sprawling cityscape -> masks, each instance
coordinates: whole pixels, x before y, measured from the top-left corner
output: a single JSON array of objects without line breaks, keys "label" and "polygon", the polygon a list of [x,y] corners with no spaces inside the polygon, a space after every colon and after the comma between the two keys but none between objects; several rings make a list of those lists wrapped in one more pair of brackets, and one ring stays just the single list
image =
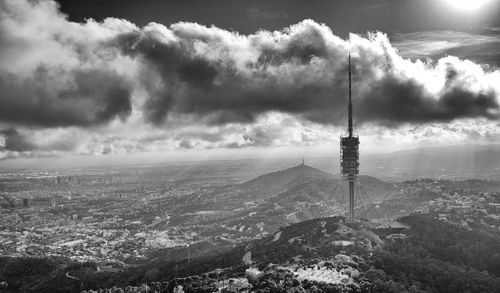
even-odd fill
[{"label": "sprawling cityscape", "polygon": [[[167,259],[189,259],[235,247],[240,244],[271,235],[281,227],[307,220],[335,215],[347,215],[346,201],[338,194],[331,194],[338,181],[334,176],[312,167],[300,164],[285,170],[267,174],[251,180],[238,182],[243,174],[222,172],[228,166],[227,162],[210,162],[176,177],[181,166],[145,166],[76,170],[27,170],[2,172],[2,212],[0,216],[0,250],[3,257],[32,258],[64,257],[77,262],[94,262],[100,271],[117,272],[146,263],[156,258]],[[361,176],[361,180],[373,196],[368,208],[358,205],[355,212],[361,217],[368,217],[381,228],[390,227],[395,219],[410,214],[427,214],[438,220],[471,230],[479,227],[490,233],[500,234],[500,182],[488,180],[458,180],[424,178],[398,182],[386,182],[367,176]],[[282,201],[283,197],[294,199],[292,204]],[[275,184],[265,185],[270,180]]]}]

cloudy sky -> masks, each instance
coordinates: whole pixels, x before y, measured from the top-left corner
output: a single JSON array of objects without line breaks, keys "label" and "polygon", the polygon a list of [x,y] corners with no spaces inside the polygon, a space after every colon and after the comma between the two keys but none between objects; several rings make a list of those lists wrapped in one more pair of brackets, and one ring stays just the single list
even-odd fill
[{"label": "cloudy sky", "polygon": [[347,76],[347,55],[351,52],[353,67],[353,92],[356,128],[361,138],[361,150],[367,153],[385,152],[420,146],[466,143],[500,143],[500,0],[349,0],[327,1],[265,0],[164,1],[114,0],[61,1],[47,0],[0,0],[0,158],[10,162],[24,158],[59,157],[78,155],[94,156],[155,153],[180,158],[278,154],[338,154],[338,139],[346,124]]}]

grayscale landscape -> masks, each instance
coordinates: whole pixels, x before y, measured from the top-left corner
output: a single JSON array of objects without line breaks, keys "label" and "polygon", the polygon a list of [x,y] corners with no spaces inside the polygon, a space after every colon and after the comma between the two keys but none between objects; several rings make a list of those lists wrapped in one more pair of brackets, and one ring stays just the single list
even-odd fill
[{"label": "grayscale landscape", "polygon": [[0,293],[28,292],[37,293],[148,293],[245,292],[268,293],[400,292],[415,293],[500,292],[500,0],[368,0],[364,1],[238,0],[136,1],[0,0]]}]

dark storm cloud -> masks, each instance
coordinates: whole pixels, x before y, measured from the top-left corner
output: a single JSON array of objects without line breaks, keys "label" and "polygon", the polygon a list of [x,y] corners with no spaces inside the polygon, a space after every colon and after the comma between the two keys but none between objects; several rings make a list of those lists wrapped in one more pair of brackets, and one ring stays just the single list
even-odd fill
[{"label": "dark storm cloud", "polygon": [[14,128],[8,128],[0,131],[0,135],[4,137],[5,143],[2,148],[6,150],[17,151],[23,152],[26,151],[32,151],[37,149],[38,147],[28,140],[29,138],[21,134]]},{"label": "dark storm cloud", "polygon": [[106,122],[116,117],[124,119],[128,116],[131,110],[131,88],[128,82],[112,71],[98,69],[84,70],[77,69],[68,71],[40,66],[32,76],[27,78],[21,78],[12,74],[0,74],[0,89],[2,93],[0,100],[0,120],[4,122],[11,122],[20,124],[50,127],[59,126],[87,126]]},{"label": "dark storm cloud", "polygon": [[437,100],[427,93],[423,86],[413,81],[404,81],[388,76],[372,87],[371,93],[363,102],[358,104],[358,111],[363,120],[372,121],[387,126],[393,126],[402,123],[412,122],[413,123],[423,123],[437,121],[449,121],[460,118],[481,117],[492,119],[498,118],[498,114],[489,111],[498,108],[498,102],[494,91],[476,93],[459,88],[450,86],[449,90],[441,95],[440,99]]},{"label": "dark storm cloud", "polygon": [[0,131],[0,136],[2,136],[4,140],[4,144],[0,146],[0,150],[20,152],[28,153],[34,151],[70,151],[74,149],[77,143],[77,140],[62,139],[54,140],[49,142],[49,144],[37,144],[35,139],[31,136],[32,132],[29,131],[25,132],[20,131],[15,128],[7,128]]},{"label": "dark storm cloud", "polygon": [[[157,24],[152,24],[139,31],[119,35],[108,44],[117,47],[124,53],[143,62],[145,67],[157,73],[158,84],[146,83],[149,96],[144,108],[148,121],[161,125],[170,114],[184,114],[193,115],[212,124],[241,123],[250,123],[263,113],[271,111],[290,113],[317,123],[342,124],[344,119],[347,85],[346,81],[347,65],[347,43],[334,35],[327,27],[309,19],[280,32],[270,32],[262,31],[252,35],[244,36],[217,28],[188,23],[175,24],[168,28]],[[494,84],[484,83],[484,75],[497,73],[485,73],[479,66],[453,58],[445,58],[436,63],[424,64],[403,59],[399,57],[384,34],[373,34],[366,38],[353,35],[350,42],[353,64],[355,103],[359,121],[379,123],[388,126],[393,126],[403,123],[420,123],[450,121],[455,119],[484,117],[490,119],[498,118],[498,92]],[[432,93],[429,76],[444,80],[437,92]]]},{"label": "dark storm cloud", "polygon": [[[351,51],[353,63],[355,112],[359,122],[371,122],[391,126],[407,123],[443,122],[461,118],[498,118],[499,71],[486,70],[474,63],[448,57],[426,64],[402,58],[392,46],[385,34],[351,35],[349,42],[333,34],[329,27],[311,20],[305,20],[282,30],[272,32],[263,30],[247,35],[214,27],[208,27],[194,23],[181,22],[166,26],[153,22],[140,29],[128,21],[109,18],[100,23],[90,20],[82,24],[68,22],[52,1],[35,2],[6,0],[0,8],[0,47],[0,121],[33,127],[83,126],[87,127],[106,123],[117,118],[125,120],[134,109],[152,125],[163,127],[174,119],[184,119],[202,124],[252,123],[261,115],[272,111],[291,114],[303,119],[322,124],[344,124],[347,90],[347,54]],[[132,96],[137,91],[141,96]]]}]

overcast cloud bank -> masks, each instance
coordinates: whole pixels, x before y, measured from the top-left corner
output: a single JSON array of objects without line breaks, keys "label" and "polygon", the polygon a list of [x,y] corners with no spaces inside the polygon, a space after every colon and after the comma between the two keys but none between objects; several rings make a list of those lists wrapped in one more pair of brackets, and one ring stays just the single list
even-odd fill
[{"label": "overcast cloud bank", "polygon": [[[363,36],[352,34],[348,41],[337,37],[329,27],[308,19],[279,31],[261,31],[248,35],[186,22],[165,25],[153,23],[141,28],[125,20],[109,18],[100,23],[90,20],[85,23],[72,23],[60,12],[55,1],[0,0],[0,116],[3,156],[56,151],[91,153],[113,152],[109,145],[126,152],[151,150],[141,144],[166,144],[168,148],[272,146],[279,140],[281,144],[302,145],[321,140],[325,127],[340,126],[345,123],[347,55],[350,50],[353,64],[355,109],[358,125],[389,128],[447,122],[463,119],[499,120],[500,70],[450,56],[433,61],[410,60],[400,56],[385,34],[378,32]],[[282,141],[284,136],[294,138]]]}]

